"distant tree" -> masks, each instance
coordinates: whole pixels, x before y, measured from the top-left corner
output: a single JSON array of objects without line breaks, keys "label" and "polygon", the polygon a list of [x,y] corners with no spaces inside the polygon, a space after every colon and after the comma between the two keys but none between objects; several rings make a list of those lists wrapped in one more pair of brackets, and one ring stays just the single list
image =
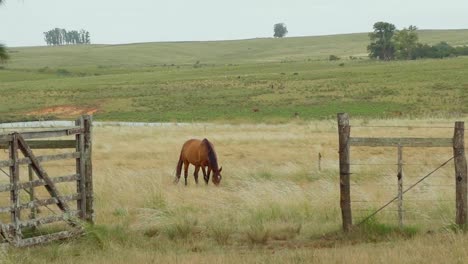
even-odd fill
[{"label": "distant tree", "polygon": [[446,42],[441,42],[433,46],[432,47],[434,55],[435,53],[435,58],[443,58],[452,56],[456,56],[456,49],[454,48]]},{"label": "distant tree", "polygon": [[456,54],[460,56],[468,56],[468,46],[464,45],[466,46],[460,46],[455,48]]},{"label": "distant tree", "polygon": [[417,27],[415,26],[409,26],[409,28],[404,28],[403,30],[399,30],[395,33],[394,38],[395,45],[396,49],[396,54],[395,54],[398,59],[407,59],[409,60],[416,59],[415,52],[415,48],[416,50],[418,42]]},{"label": "distant tree", "polygon": [[64,29],[56,28],[43,33],[44,35],[44,39],[48,45],[53,45],[86,44],[90,44],[90,36],[89,32],[83,29],[79,31],[75,30],[68,31]]},{"label": "distant tree", "polygon": [[86,30],[85,37],[85,44],[91,44],[90,37],[90,33],[87,31]]},{"label": "distant tree", "polygon": [[394,59],[395,53],[395,45],[393,39],[392,39],[395,33],[395,29],[396,29],[395,25],[385,22],[376,22],[373,27],[375,32],[370,33],[369,36],[371,41],[370,45],[368,45],[367,49],[369,52],[369,57],[373,58],[377,58],[381,60],[386,60],[386,61]]},{"label": "distant tree", "polygon": [[274,37],[277,38],[281,38],[285,36],[288,32],[286,25],[283,23],[278,23],[274,25]]},{"label": "distant tree", "polygon": [[[6,47],[2,44],[0,42],[0,63],[2,63],[9,59],[9,56],[7,52]],[[4,1],[2,0],[0,0],[0,5],[4,3]]]},{"label": "distant tree", "polygon": [[2,44],[0,44],[0,63],[3,63],[9,59],[9,56],[7,52],[6,47]]},{"label": "distant tree", "polygon": [[416,59],[421,58],[431,58],[432,48],[431,46],[427,44],[417,43],[417,44],[413,53],[413,55]]},{"label": "distant tree", "polygon": [[415,58],[441,58],[468,55],[468,46],[456,47],[456,48],[452,46],[446,42],[441,42],[437,44],[432,46],[431,45],[418,43],[414,51]]}]

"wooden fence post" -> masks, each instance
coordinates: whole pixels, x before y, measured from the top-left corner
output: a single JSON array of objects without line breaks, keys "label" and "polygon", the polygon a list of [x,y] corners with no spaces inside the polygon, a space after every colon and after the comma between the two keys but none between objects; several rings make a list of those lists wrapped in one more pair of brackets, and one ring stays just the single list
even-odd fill
[{"label": "wooden fence post", "polygon": [[453,148],[455,168],[456,195],[456,224],[463,228],[467,227],[466,226],[467,220],[467,165],[464,148],[464,122],[456,122],[455,126],[453,142]]},{"label": "wooden fence post", "polygon": [[93,178],[92,159],[92,116],[88,115],[83,116],[84,122],[84,126],[85,134],[84,132],[85,140],[84,150],[85,154],[85,173],[86,181],[85,179],[86,187],[85,185],[86,193],[86,214],[87,218],[86,219],[88,222],[93,224],[95,219],[94,204]]},{"label": "wooden fence post", "polygon": [[76,151],[80,153],[79,157],[76,160],[76,172],[79,176],[79,180],[77,182],[77,193],[79,193],[80,197],[77,201],[77,208],[80,212],[80,217],[82,220],[86,220],[86,190],[85,186],[86,182],[85,169],[85,160],[86,162],[85,153],[85,142],[84,123],[84,119],[85,118],[81,117],[75,121],[75,125],[80,127],[84,131],[75,135],[76,143]]},{"label": "wooden fence post", "polygon": [[12,134],[12,139],[9,143],[9,158],[14,162],[10,167],[10,183],[13,187],[10,193],[10,199],[11,205],[13,209],[11,212],[11,222],[14,227],[14,234],[13,238],[16,242],[21,240],[21,229],[19,223],[21,219],[20,215],[21,211],[19,207],[20,205],[19,189],[16,187],[19,182],[19,177],[18,148],[18,144],[17,133]]},{"label": "wooden fence post", "polygon": [[343,229],[346,233],[350,230],[352,225],[351,202],[350,191],[350,156],[349,149],[350,151],[349,142],[350,134],[349,117],[347,113],[340,113],[337,115],[338,123],[339,145],[339,153],[340,185],[340,205],[342,213]]},{"label": "wooden fence post", "polygon": [[322,155],[319,151],[318,156],[318,170],[321,171],[321,165]]},{"label": "wooden fence post", "polygon": [[398,148],[398,175],[397,173],[398,181],[398,212],[399,228],[401,229],[403,226],[403,164],[402,151],[402,147],[399,143]]}]

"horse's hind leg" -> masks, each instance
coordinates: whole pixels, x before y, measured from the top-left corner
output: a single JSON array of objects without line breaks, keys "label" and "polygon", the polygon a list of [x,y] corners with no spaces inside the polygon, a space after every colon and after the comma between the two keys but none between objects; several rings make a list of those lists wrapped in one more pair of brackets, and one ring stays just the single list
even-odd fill
[{"label": "horse's hind leg", "polygon": [[205,166],[201,166],[204,178],[205,183],[208,184],[209,178],[208,180],[206,171]]},{"label": "horse's hind leg", "polygon": [[189,162],[185,162],[184,165],[184,171],[185,185],[187,185],[187,181],[188,173]]},{"label": "horse's hind leg", "polygon": [[183,155],[181,155],[178,162],[176,169],[176,176],[174,180],[174,183],[177,184],[179,182],[182,170],[183,161],[182,156]]},{"label": "horse's hind leg", "polygon": [[196,166],[194,172],[194,176],[196,184],[198,184],[198,175],[200,168],[200,166]]}]

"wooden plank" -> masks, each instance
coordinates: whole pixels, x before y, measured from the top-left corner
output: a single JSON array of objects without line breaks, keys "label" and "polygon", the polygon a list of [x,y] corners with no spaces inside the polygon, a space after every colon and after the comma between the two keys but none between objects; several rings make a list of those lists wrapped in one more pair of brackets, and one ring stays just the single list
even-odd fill
[{"label": "wooden plank", "polygon": [[455,125],[453,143],[453,148],[455,168],[456,195],[456,224],[463,228],[467,228],[467,193],[468,189],[467,164],[465,153],[464,134],[464,122],[456,122]]},{"label": "wooden plank", "polygon": [[337,115],[338,121],[339,147],[339,153],[340,185],[340,204],[342,215],[343,225],[343,229],[345,232],[349,232],[352,226],[352,220],[350,186],[350,155],[349,157],[350,146],[349,141],[350,137],[350,133],[349,118],[347,113],[341,113]]},{"label": "wooden plank", "polygon": [[45,138],[60,137],[72,135],[84,132],[81,128],[74,127],[72,128],[62,129],[56,130],[36,131],[24,132],[20,133],[23,139],[32,139]]},{"label": "wooden plank", "polygon": [[[47,199],[37,200],[19,205],[18,207],[20,210],[33,208],[34,207],[44,206],[54,204],[58,204],[61,202],[66,202],[76,200],[80,198],[80,194],[71,194],[73,195],[61,196],[57,198],[55,197]],[[7,207],[0,207],[0,213],[2,213],[11,212],[14,208],[11,206]]]},{"label": "wooden plank", "polygon": [[[32,165],[28,165],[28,176],[29,182],[33,182],[34,180],[34,172],[31,166]],[[29,195],[30,201],[34,201],[35,199],[35,189],[33,185],[29,186]],[[29,219],[36,219],[37,212],[37,208],[31,208]],[[33,227],[34,230],[37,227]],[[16,187],[19,188],[19,186]],[[21,228],[21,223],[20,226]]]},{"label": "wooden plank", "polygon": [[20,240],[15,243],[15,246],[20,247],[25,247],[40,244],[46,243],[51,241],[60,240],[73,237],[79,235],[83,233],[83,229],[76,229],[78,230],[68,231],[64,231],[51,234],[34,237]]},{"label": "wooden plank", "polygon": [[[72,128],[59,129],[51,130],[35,131],[31,131],[21,132],[20,134],[22,135],[23,139],[33,139],[46,138],[61,137],[78,134],[84,132],[82,128],[78,127],[70,127]],[[10,133],[12,134],[4,134],[0,135],[0,142],[11,141],[12,141],[12,135],[15,133]]]},{"label": "wooden plank", "polygon": [[[75,159],[80,156],[80,152],[74,152],[70,153],[66,153],[50,155],[38,156],[36,158],[40,163],[46,162],[60,160],[71,159]],[[32,164],[31,159],[29,158],[23,158],[18,160],[18,164],[22,165],[25,164]],[[0,167],[7,167],[14,163],[10,160],[8,161],[0,161]]]},{"label": "wooden plank", "polygon": [[[40,179],[31,181],[28,182],[18,183],[16,188],[19,190],[24,189],[41,186],[45,186],[47,184],[44,180]],[[52,182],[55,183],[70,182],[75,181],[79,179],[79,175],[78,174],[74,174],[72,175],[71,175],[56,177],[51,178]],[[14,187],[10,184],[3,184],[5,185],[0,185],[0,192],[11,191]]]},{"label": "wooden plank", "polygon": [[[31,149],[61,149],[74,148],[75,146],[75,141],[73,140],[29,140],[27,141],[26,141],[28,145]],[[0,149],[7,149],[8,147],[8,142],[0,142]]]},{"label": "wooden plank", "polygon": [[68,205],[65,201],[61,201],[59,197],[61,196],[60,193],[53,182],[52,182],[47,173],[42,167],[37,159],[20,134],[17,134],[18,141],[18,145],[23,154],[31,160],[31,164],[36,174],[39,178],[44,180],[48,184],[44,185],[51,196],[59,198],[59,202],[57,204],[60,209],[66,212],[70,210]]},{"label": "wooden plank", "polygon": [[87,221],[93,225],[95,219],[94,204],[93,176],[92,161],[92,129],[93,125],[92,116],[88,115],[84,116],[85,152],[85,175],[86,207],[86,211]]},{"label": "wooden plank", "polygon": [[19,222],[19,226],[22,228],[27,227],[37,227],[37,226],[56,222],[61,221],[67,221],[78,216],[80,212],[78,211],[69,211],[71,212],[61,214],[59,215],[54,215],[46,217],[35,219],[24,221]]},{"label": "wooden plank", "polygon": [[398,147],[399,144],[403,147],[449,147],[453,146],[453,139],[449,138],[377,138],[355,137],[351,137],[349,140],[349,144],[352,146],[382,147]]},{"label": "wooden plank", "polygon": [[0,167],[9,167],[14,163],[10,160],[2,160],[4,161],[0,161]]},{"label": "wooden plank", "polygon": [[0,134],[0,143],[8,142],[12,141],[12,137],[11,134]]}]

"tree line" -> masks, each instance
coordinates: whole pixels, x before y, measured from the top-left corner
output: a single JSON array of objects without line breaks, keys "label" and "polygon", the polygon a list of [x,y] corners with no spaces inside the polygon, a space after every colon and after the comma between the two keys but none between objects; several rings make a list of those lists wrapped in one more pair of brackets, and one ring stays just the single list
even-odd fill
[{"label": "tree line", "polygon": [[384,22],[376,22],[373,27],[374,31],[368,34],[371,42],[367,47],[370,56],[368,57],[386,61],[398,59],[401,60],[413,60],[423,58],[441,58],[468,55],[468,46],[464,46],[454,47],[443,41],[433,45],[420,43],[416,26],[410,26],[401,30],[397,30],[394,24]]},{"label": "tree line", "polygon": [[44,38],[48,46],[49,45],[59,45],[82,44],[90,44],[90,36],[89,32],[83,29],[79,31],[75,30],[68,31],[64,29],[59,28],[55,28],[44,33]]}]

